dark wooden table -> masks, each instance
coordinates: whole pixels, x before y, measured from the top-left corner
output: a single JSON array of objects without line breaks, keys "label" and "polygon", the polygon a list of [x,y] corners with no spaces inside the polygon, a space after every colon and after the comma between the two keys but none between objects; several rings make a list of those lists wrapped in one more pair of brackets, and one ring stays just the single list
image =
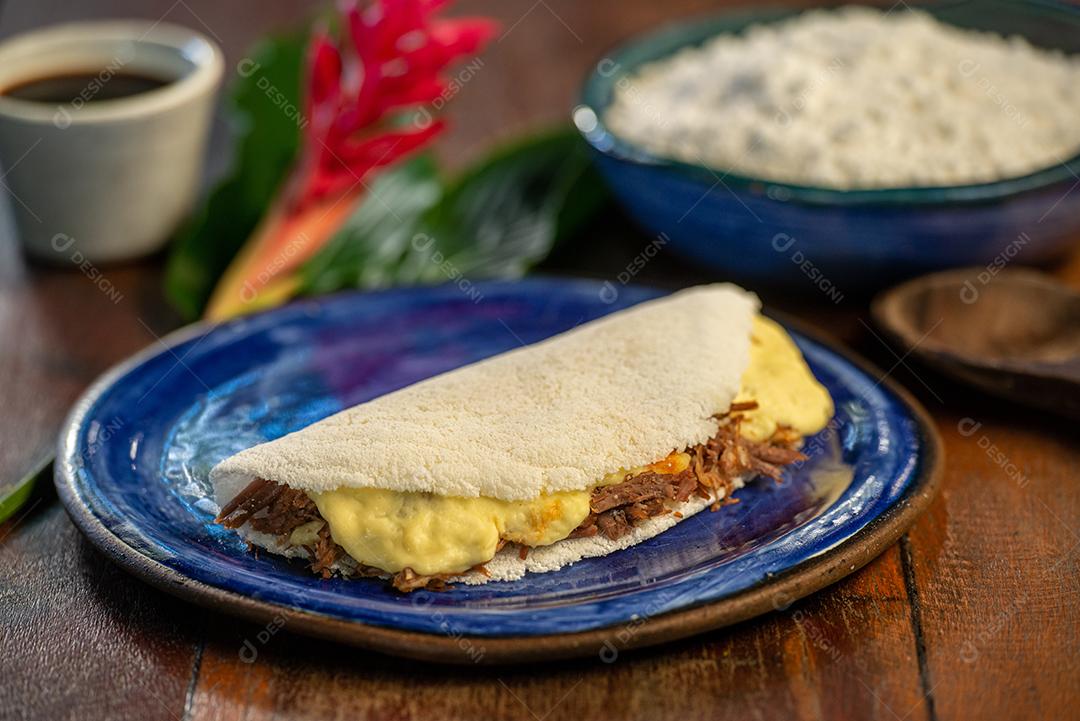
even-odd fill
[{"label": "dark wooden table", "polygon": [[[766,291],[765,302],[801,316],[870,357],[924,401],[945,440],[948,462],[942,494],[903,540],[855,575],[780,612],[683,642],[619,656],[611,665],[590,659],[525,668],[440,668],[389,658],[280,631],[259,642],[261,627],[206,611],[147,587],[106,562],[80,537],[47,487],[17,517],[0,528],[0,719],[120,718],[124,719],[413,718],[452,717],[550,720],[616,717],[702,719],[874,718],[895,721],[926,719],[1080,718],[1080,471],[1076,425],[976,395],[887,348],[871,328],[864,299],[849,297],[838,305]],[[16,478],[50,450],[67,408],[95,375],[179,324],[162,299],[160,258],[104,270],[123,298],[114,303],[76,269],[33,267],[22,259],[9,229],[0,240],[0,478]],[[714,3],[691,0],[656,2],[517,0],[495,4],[466,3],[465,10],[498,15],[506,32],[486,56],[484,68],[453,101],[454,130],[441,146],[452,163],[470,157],[494,140],[543,121],[564,119],[583,73],[612,43],[669,18],[704,10]],[[229,3],[206,0],[120,0],[73,5],[56,2],[10,4],[0,10],[0,35],[74,16],[160,16],[211,32],[225,46],[232,68],[254,36],[306,13],[291,2]],[[621,217],[611,215],[548,265],[548,269],[610,279],[649,241]],[[705,273],[665,256],[650,263],[638,280],[680,286],[709,278]],[[1080,254],[1053,272],[1080,286]],[[226,142],[219,128],[209,173],[223,168]]]}]

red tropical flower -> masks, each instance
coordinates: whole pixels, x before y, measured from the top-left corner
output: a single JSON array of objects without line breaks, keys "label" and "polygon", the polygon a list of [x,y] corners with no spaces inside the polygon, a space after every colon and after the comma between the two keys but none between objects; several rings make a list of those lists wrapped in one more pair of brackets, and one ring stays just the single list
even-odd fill
[{"label": "red tropical flower", "polygon": [[438,0],[384,0],[361,7],[353,0],[340,4],[342,38],[336,43],[324,26],[313,37],[309,51],[305,110],[307,118],[298,168],[299,175],[290,200],[296,209],[311,201],[355,188],[371,170],[390,164],[433,139],[445,125],[426,114],[417,118],[414,106],[436,101],[446,91],[445,68],[462,56],[479,51],[494,33],[497,25],[488,19],[468,18],[440,19],[433,16],[443,3]]},{"label": "red tropical flower", "polygon": [[323,247],[363,196],[366,176],[430,142],[445,126],[429,112],[418,113],[418,106],[433,104],[447,92],[446,68],[463,55],[478,52],[497,30],[494,21],[477,18],[436,19],[435,14],[446,0],[372,0],[362,5],[353,0],[341,2],[337,38],[324,25],[317,28],[309,45],[304,103],[305,120],[298,157],[287,184],[217,285],[206,310],[207,318],[223,319],[288,299],[295,286],[297,267]]}]

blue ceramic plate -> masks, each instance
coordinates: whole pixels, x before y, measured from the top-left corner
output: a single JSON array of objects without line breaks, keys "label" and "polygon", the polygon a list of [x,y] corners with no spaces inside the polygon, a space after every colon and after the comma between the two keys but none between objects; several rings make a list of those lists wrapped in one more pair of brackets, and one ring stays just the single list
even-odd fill
[{"label": "blue ceramic plate", "polygon": [[343,295],[297,304],[216,327],[198,326],[183,330],[111,371],[80,399],[61,438],[55,479],[64,505],[82,531],[116,562],[152,583],[193,600],[261,619],[284,616],[286,626],[391,652],[450,661],[494,661],[602,653],[687,635],[781,607],[861,566],[896,539],[931,498],[940,456],[937,438],[909,397],[850,359],[801,333],[793,333],[817,377],[830,389],[838,410],[834,425],[806,443],[811,459],[788,473],[783,484],[756,481],[736,494],[741,503],[693,517],[648,542],[603,558],[584,560],[558,572],[528,576],[520,581],[401,595],[376,580],[324,580],[311,576],[300,562],[250,554],[235,534],[212,524],[215,509],[207,498],[209,469],[223,458],[249,446],[294,431],[335,412],[444,371],[535,341],[663,293],[641,288],[623,288],[613,304],[600,283],[539,278],[521,282],[455,286]]}]

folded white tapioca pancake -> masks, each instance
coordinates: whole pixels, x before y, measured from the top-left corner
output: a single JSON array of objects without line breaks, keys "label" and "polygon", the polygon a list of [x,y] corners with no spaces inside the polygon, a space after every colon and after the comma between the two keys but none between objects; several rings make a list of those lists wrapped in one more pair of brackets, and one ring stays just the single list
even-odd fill
[{"label": "folded white tapioca pancake", "polygon": [[235,454],[210,472],[224,525],[237,528],[250,542],[281,554],[311,558],[315,571],[390,575],[403,591],[453,578],[467,582],[520,577],[527,571],[548,571],[587,556],[601,555],[651,537],[706,506],[724,499],[747,478],[760,474],[778,477],[781,467],[801,456],[794,450],[802,436],[822,429],[833,412],[830,397],[811,375],[796,347],[778,325],[758,315],[758,299],[733,285],[697,287],[624,310],[552,338],[441,375],[346,410],[295,433]]}]

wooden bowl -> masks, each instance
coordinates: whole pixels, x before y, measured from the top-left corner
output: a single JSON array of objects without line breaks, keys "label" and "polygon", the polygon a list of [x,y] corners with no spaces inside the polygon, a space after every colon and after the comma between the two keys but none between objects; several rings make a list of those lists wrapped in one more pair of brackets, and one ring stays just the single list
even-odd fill
[{"label": "wooden bowl", "polygon": [[896,342],[942,372],[1001,397],[1080,419],[1080,293],[1039,272],[1025,269],[991,271],[987,266],[937,273],[914,279],[879,295],[871,305],[875,320]]}]

